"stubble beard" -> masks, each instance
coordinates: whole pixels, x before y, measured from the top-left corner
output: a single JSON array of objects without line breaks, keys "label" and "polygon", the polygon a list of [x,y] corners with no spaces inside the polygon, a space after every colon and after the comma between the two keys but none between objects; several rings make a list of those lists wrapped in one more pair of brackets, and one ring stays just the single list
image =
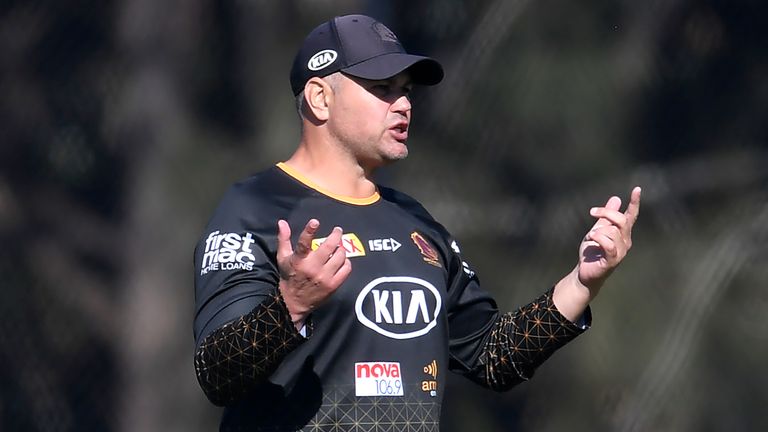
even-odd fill
[{"label": "stubble beard", "polygon": [[383,165],[388,165],[392,163],[406,159],[409,153],[409,150],[406,143],[396,141],[392,142],[380,142],[374,145],[379,145],[379,155]]},{"label": "stubble beard", "polygon": [[408,158],[409,150],[406,142],[397,141],[393,137],[389,136],[388,130],[381,134],[361,139],[361,137],[346,132],[346,130],[340,128],[331,130],[331,134],[335,139],[356,161],[369,172],[383,166]]},{"label": "stubble beard", "polygon": [[360,163],[368,169],[375,169],[381,166],[385,166],[407,158],[409,150],[406,144],[398,141],[389,141],[379,136],[378,139],[373,139],[368,141],[358,142],[352,145],[351,148],[355,148]]}]

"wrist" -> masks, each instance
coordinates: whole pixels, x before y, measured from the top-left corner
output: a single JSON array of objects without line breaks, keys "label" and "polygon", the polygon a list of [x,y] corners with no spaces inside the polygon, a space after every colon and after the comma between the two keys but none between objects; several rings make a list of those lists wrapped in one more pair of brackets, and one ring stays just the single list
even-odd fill
[{"label": "wrist", "polygon": [[569,289],[574,297],[581,299],[588,302],[593,299],[598,291],[601,284],[594,281],[586,282],[580,276],[579,266],[576,266],[564,279],[564,283]]},{"label": "wrist", "polygon": [[296,317],[293,315],[291,315],[292,321],[297,331],[301,331],[301,329],[305,326],[306,318],[302,316],[303,317]]},{"label": "wrist", "polygon": [[286,308],[290,316],[292,322],[298,331],[304,326],[306,319],[310,312],[309,308],[302,308],[298,306],[298,301],[295,297],[290,295],[291,291],[286,286],[286,280],[281,279],[278,286],[278,290],[282,298]]},{"label": "wrist", "polygon": [[587,306],[597,293],[598,289],[585,285],[578,277],[578,265],[574,270],[561,279],[555,286],[552,297],[553,302],[562,315],[572,322],[576,322],[582,315]]}]

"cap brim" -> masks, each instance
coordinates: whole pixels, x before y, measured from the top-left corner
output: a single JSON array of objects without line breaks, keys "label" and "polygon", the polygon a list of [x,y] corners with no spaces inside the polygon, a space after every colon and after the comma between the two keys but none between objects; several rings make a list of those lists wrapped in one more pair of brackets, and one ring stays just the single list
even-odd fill
[{"label": "cap brim", "polygon": [[400,53],[392,53],[375,57],[342,69],[343,72],[356,77],[373,80],[380,80],[390,78],[406,70],[408,70],[414,84],[425,85],[434,85],[439,83],[443,78],[444,74],[443,69],[439,62],[429,57],[420,56]]}]

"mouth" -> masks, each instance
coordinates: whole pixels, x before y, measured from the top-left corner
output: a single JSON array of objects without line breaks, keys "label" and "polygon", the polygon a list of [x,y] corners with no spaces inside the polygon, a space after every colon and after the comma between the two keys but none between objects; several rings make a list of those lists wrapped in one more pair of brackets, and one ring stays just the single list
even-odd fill
[{"label": "mouth", "polygon": [[409,126],[407,122],[400,122],[389,128],[390,131],[394,139],[398,141],[403,143],[407,140],[408,136],[408,126]]}]

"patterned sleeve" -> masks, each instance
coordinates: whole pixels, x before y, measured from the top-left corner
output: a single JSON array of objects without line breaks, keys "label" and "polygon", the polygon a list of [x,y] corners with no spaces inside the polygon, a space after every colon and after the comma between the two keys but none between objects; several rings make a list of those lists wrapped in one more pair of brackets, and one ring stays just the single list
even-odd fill
[{"label": "patterned sleeve", "polygon": [[232,322],[217,329],[204,338],[200,344],[194,358],[195,367],[198,380],[206,395],[212,403],[221,406],[234,402],[246,395],[275,371],[284,358],[305,340],[296,330],[281,296],[277,294],[259,303],[251,312]]},{"label": "patterned sleeve", "polygon": [[[520,308],[516,311],[499,315],[491,329],[490,334],[479,358],[480,367],[475,378],[482,384],[494,390],[500,391],[507,390],[515,385],[532,377],[535,370],[557,350],[585,331],[587,326],[578,326],[567,319],[558,311],[552,300],[553,290],[549,290],[533,302]],[[590,310],[586,309],[583,320],[586,324],[591,321]]]},{"label": "patterned sleeve", "polygon": [[497,391],[507,390],[515,385],[532,377],[535,370],[557,350],[585,331],[591,325],[591,311],[588,306],[584,313],[580,325],[572,323],[558,311],[552,300],[552,288],[534,301],[512,313],[501,314],[493,297],[481,287],[478,275],[464,258],[456,239],[425,210],[418,202],[407,196],[398,195],[398,200],[425,224],[433,228],[432,236],[446,264],[448,290],[445,303],[448,322],[449,344],[449,369],[479,384]]},{"label": "patterned sleeve", "polygon": [[536,369],[556,351],[585,331],[591,323],[591,310],[587,307],[579,324],[572,323],[559,312],[552,300],[553,287],[532,302],[511,313],[500,313],[496,303],[490,294],[481,288],[477,275],[463,258],[456,242],[452,241],[452,256],[450,267],[450,281],[448,307],[450,342],[450,368],[481,385],[497,391],[507,390],[515,385],[532,377]]}]

